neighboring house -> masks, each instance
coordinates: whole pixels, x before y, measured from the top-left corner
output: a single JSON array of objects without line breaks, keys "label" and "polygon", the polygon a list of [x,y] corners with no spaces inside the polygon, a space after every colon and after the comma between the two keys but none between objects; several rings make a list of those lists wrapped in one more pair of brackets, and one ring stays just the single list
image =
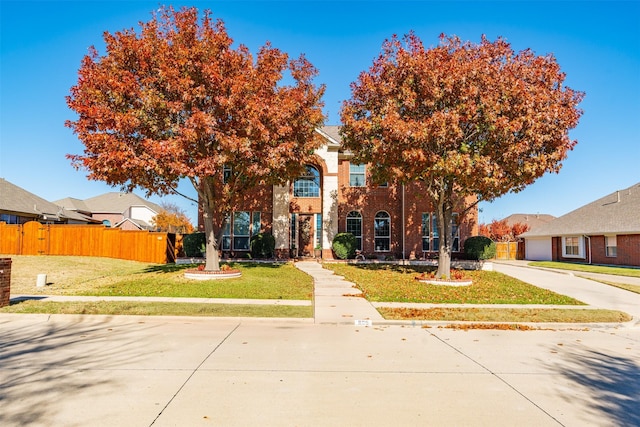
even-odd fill
[{"label": "neighboring house", "polygon": [[[225,252],[241,253],[249,250],[250,237],[263,231],[270,232],[275,236],[277,257],[313,256],[314,249],[321,248],[323,258],[332,258],[331,246],[334,236],[340,232],[349,232],[355,235],[358,248],[366,255],[379,258],[415,259],[435,257],[438,251],[439,236],[434,213],[435,209],[422,184],[373,183],[366,165],[351,163],[352,154],[342,149],[338,126],[325,126],[317,130],[326,143],[316,151],[316,160],[307,166],[307,173],[287,186],[262,186],[247,194],[230,214],[224,229],[221,249]],[[477,206],[462,218],[455,214],[455,237],[453,252],[460,252],[465,238],[477,234]],[[465,201],[458,199],[456,213],[477,200],[473,197]],[[204,229],[201,215],[199,215],[199,230]],[[221,218],[216,218],[216,223],[220,226]]]},{"label": "neighboring house", "polygon": [[525,224],[529,226],[529,232],[551,221],[557,217],[551,215],[545,214],[513,214],[505,218],[507,225],[512,226],[519,223],[521,224]]},{"label": "neighboring house", "polygon": [[88,215],[108,226],[125,230],[154,230],[153,219],[162,209],[160,206],[132,193],[109,192],[99,196],[83,200],[68,198],[56,201],[55,203],[65,207],[65,209]]},{"label": "neighboring house", "polygon": [[61,206],[50,202],[2,178],[0,178],[0,221],[9,224],[21,224],[31,221],[37,221],[43,223],[55,223],[84,224],[96,222],[89,217],[79,212],[66,210]]},{"label": "neighboring house", "polygon": [[525,257],[529,260],[547,260],[634,266],[640,266],[640,182],[626,189],[617,191],[610,194],[543,225],[521,235],[525,240]]}]

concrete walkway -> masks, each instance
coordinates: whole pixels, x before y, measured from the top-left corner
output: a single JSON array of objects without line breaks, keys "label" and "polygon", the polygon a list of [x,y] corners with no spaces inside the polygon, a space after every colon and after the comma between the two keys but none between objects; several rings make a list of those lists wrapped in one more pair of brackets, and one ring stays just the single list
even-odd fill
[{"label": "concrete walkway", "polygon": [[343,277],[335,275],[332,271],[325,269],[316,261],[302,261],[294,264],[299,269],[314,278],[314,318],[316,324],[358,324],[369,325],[373,322],[377,323],[385,320],[371,303],[361,296],[362,292],[351,282],[346,281]]}]

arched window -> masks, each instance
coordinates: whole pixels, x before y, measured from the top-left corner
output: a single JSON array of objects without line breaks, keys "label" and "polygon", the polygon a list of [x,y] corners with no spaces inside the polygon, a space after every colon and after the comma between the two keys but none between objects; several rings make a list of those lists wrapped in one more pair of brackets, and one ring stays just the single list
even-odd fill
[{"label": "arched window", "polygon": [[315,167],[311,166],[306,166],[306,173],[294,182],[294,197],[320,197],[320,176],[319,172]]},{"label": "arched window", "polygon": [[374,233],[375,251],[384,252],[390,250],[390,240],[391,236],[390,229],[390,217],[388,213],[384,211],[380,211],[375,215],[374,224]]},{"label": "arched window", "polygon": [[352,211],[347,214],[346,221],[346,232],[350,233],[354,235],[356,239],[356,249],[362,250],[362,215],[356,211]]}]

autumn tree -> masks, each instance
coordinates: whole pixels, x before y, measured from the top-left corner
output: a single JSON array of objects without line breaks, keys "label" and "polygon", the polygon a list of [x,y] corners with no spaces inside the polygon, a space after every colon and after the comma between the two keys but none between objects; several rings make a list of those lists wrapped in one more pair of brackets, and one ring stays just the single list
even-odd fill
[{"label": "autumn tree", "polygon": [[75,167],[88,170],[88,177],[131,190],[137,187],[145,189],[148,195],[177,193],[177,184],[184,179],[190,181],[198,195],[199,207],[202,211],[207,242],[206,270],[219,270],[218,249],[222,225],[213,221],[230,213],[233,205],[244,192],[259,185],[281,184],[302,174],[313,151],[322,144],[313,131],[324,122],[321,98],[325,88],[312,83],[317,71],[303,56],[290,60],[287,54],[266,43],[254,57],[244,45],[234,47],[222,20],[212,20],[211,12],[206,11],[200,20],[196,8],[184,8],[177,11],[170,7],[158,10],[149,22],[140,23],[139,34],[133,28],[112,34],[105,32],[106,54],[101,57],[94,47],[82,61],[78,81],[67,98],[68,106],[77,113],[77,119],[65,122],[84,144],[84,154],[68,156]]},{"label": "autumn tree", "polygon": [[351,98],[343,103],[341,112],[344,147],[355,153],[354,161],[370,164],[377,181],[423,181],[435,206],[437,224],[440,234],[438,277],[449,276],[452,243],[453,239],[451,223],[455,196],[460,198],[475,197],[475,203],[492,200],[506,193],[520,191],[548,171],[558,172],[564,159],[577,142],[569,138],[568,132],[577,125],[581,112],[577,107],[584,95],[563,85],[565,76],[552,55],[536,56],[530,49],[515,53],[507,42],[500,38],[492,42],[483,37],[480,43],[462,42],[456,37],[441,35],[439,45],[427,50],[413,32],[400,39],[395,36],[384,42],[381,53],[368,70],[361,73],[351,87]]},{"label": "autumn tree", "polygon": [[152,221],[157,230],[172,233],[181,233],[186,234],[193,233],[194,228],[184,210],[174,203],[162,202],[160,206],[162,208],[153,219]]},{"label": "autumn tree", "polygon": [[478,234],[484,236],[488,237],[494,241],[499,242],[514,241],[521,234],[529,230],[530,228],[529,224],[518,222],[511,224],[510,225],[506,219],[494,220],[488,224],[483,223],[478,225]]}]

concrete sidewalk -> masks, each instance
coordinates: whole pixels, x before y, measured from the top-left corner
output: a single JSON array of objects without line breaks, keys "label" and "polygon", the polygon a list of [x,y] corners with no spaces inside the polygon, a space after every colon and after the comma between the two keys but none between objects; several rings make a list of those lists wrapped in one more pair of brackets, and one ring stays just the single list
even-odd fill
[{"label": "concrete sidewalk", "polygon": [[315,323],[322,324],[352,324],[361,323],[365,324],[382,322],[384,319],[371,303],[361,296],[362,292],[352,283],[347,281],[343,277],[335,275],[332,271],[323,268],[321,264],[316,261],[295,262],[297,268],[313,277],[314,283],[314,315]]},{"label": "concrete sidewalk", "polygon": [[533,331],[461,330],[404,326],[355,326],[301,323],[269,320],[128,316],[0,315],[0,426],[25,426],[265,426],[588,426],[640,425],[638,398],[640,391],[640,327],[606,331],[577,329]]}]

